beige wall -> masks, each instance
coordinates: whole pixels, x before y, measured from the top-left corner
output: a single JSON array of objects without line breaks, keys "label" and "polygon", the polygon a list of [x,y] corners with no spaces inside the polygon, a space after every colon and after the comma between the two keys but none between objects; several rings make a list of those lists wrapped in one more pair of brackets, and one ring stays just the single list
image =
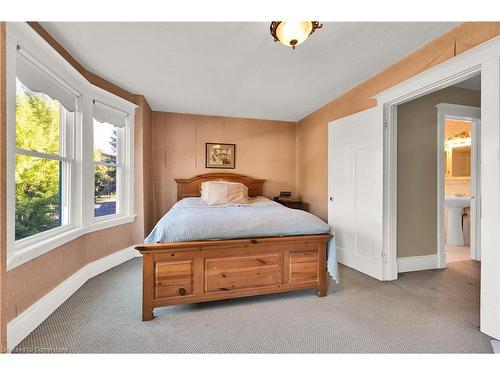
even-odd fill
[{"label": "beige wall", "polygon": [[474,22],[462,24],[406,57],[317,110],[298,122],[297,137],[297,181],[299,192],[304,202],[309,205],[310,211],[323,219],[327,219],[327,201],[328,193],[327,181],[328,177],[327,164],[327,123],[374,106],[375,102],[370,97],[457,55],[500,34],[500,22],[480,23]]},{"label": "beige wall", "polygon": [[467,105],[480,107],[480,92],[456,87],[449,87],[398,106],[398,149],[397,153],[398,175],[398,202],[397,237],[398,257],[414,256],[435,254],[437,247],[437,126],[437,104],[444,103]]},{"label": "beige wall", "polygon": [[[152,112],[146,100],[143,106],[147,109],[144,113],[143,126],[143,164],[142,162],[143,170],[143,194],[142,199],[144,207],[144,233],[146,236],[155,224],[153,216],[152,205],[152,195],[153,191],[152,166],[153,155],[152,150]],[[142,236],[141,241],[146,237]]]},{"label": "beige wall", "polygon": [[[264,185],[264,196],[271,197],[278,195],[279,191],[284,189],[296,192],[296,160],[295,156],[296,130],[296,123],[288,122],[183,114],[175,113],[153,112],[152,131],[152,168],[153,198],[152,207],[154,221],[158,220],[176,201],[177,188],[174,179],[181,177],[190,177],[198,174],[221,171],[238,173],[268,180]],[[205,142],[236,143],[236,168],[227,170],[205,168]]]},{"label": "beige wall", "polygon": [[149,231],[151,227],[151,211],[150,207],[152,186],[150,173],[151,167],[151,130],[152,112],[150,107],[144,97],[138,97],[136,103],[141,106],[136,110],[135,133],[135,137],[134,141],[135,147],[134,163],[136,179],[135,177],[134,195],[136,218],[135,235],[136,242],[142,242],[145,233]]}]

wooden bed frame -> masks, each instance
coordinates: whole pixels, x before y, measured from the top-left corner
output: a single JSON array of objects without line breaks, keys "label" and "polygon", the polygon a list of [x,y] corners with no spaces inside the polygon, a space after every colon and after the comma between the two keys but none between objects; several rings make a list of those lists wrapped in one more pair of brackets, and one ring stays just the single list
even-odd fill
[{"label": "wooden bed frame", "polygon": [[[222,240],[215,240],[149,244],[140,245],[135,248],[143,254],[143,301],[142,320],[152,320],[154,308],[172,305],[233,298],[312,288],[317,289],[318,296],[322,297],[327,294],[326,265],[326,247],[331,234],[310,235]],[[262,195],[262,186],[265,180],[256,179],[237,174],[227,173],[209,173],[186,179],[177,179],[177,199],[200,196],[200,184],[205,181],[220,180],[243,183],[247,186],[251,197]]]}]

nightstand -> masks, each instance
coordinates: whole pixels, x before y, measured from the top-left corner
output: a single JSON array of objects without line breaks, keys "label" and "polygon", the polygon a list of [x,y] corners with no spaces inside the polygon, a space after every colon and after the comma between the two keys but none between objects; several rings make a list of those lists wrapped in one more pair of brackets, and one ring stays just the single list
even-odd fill
[{"label": "nightstand", "polygon": [[273,199],[275,200],[274,201],[283,205],[289,208],[294,209],[305,210],[305,207],[302,201],[301,200],[291,199],[279,199],[279,197],[277,197]]}]

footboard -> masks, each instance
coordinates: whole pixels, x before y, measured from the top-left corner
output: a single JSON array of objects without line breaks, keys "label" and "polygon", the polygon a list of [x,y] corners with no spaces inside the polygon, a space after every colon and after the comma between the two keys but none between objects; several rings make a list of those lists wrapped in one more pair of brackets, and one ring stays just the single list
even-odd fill
[{"label": "footboard", "polygon": [[256,295],[311,288],[316,288],[319,296],[325,296],[327,292],[326,271],[326,246],[331,234],[227,240],[199,241],[141,245],[136,247],[143,255],[143,320],[153,319],[153,309],[157,307]]}]

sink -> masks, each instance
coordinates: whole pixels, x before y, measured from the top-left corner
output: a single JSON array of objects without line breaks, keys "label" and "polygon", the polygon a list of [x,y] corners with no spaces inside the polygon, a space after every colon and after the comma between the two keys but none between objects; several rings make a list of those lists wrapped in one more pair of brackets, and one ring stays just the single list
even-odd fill
[{"label": "sink", "polygon": [[445,199],[445,204],[447,207],[451,207],[462,208],[470,207],[470,197],[466,196],[446,196]]},{"label": "sink", "polygon": [[447,208],[447,243],[453,245],[464,245],[464,241],[462,223],[462,216],[464,208],[470,207],[470,197],[462,196],[445,196],[445,205]]}]

